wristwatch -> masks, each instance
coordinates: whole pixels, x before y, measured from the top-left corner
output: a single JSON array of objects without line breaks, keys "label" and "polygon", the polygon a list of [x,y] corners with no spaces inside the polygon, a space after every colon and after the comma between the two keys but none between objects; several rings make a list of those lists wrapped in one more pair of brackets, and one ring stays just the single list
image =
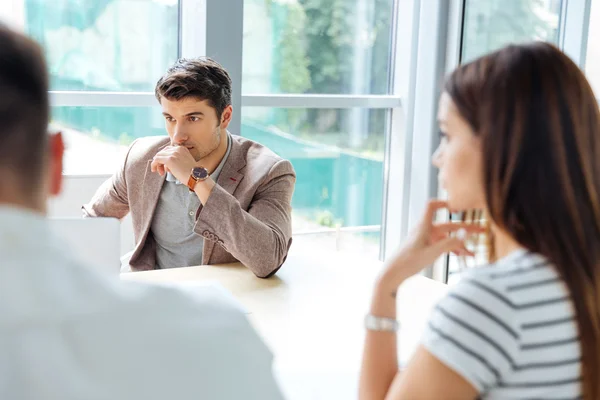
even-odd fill
[{"label": "wristwatch", "polygon": [[367,314],[365,318],[365,328],[369,330],[376,331],[394,332],[398,331],[399,327],[399,323],[397,320],[390,318],[378,317],[371,314]]},{"label": "wristwatch", "polygon": [[196,184],[198,182],[206,180],[209,176],[209,173],[207,169],[203,167],[194,167],[191,172],[190,176],[187,183],[189,190],[193,192]]}]

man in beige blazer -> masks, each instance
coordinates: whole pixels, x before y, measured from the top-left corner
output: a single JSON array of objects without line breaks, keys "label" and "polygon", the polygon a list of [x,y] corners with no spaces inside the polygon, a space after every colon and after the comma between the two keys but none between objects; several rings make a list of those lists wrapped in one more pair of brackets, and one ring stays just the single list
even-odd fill
[{"label": "man in beige blazer", "polygon": [[90,217],[115,217],[121,219],[131,212],[136,245],[129,260],[131,271],[225,263],[240,261],[258,277],[265,278],[274,274],[285,261],[291,242],[291,200],[295,183],[295,173],[291,164],[260,144],[227,132],[233,111],[231,104],[231,81],[227,72],[217,63],[209,59],[178,60],[157,83],[156,96],[162,107],[168,137],[147,137],[136,140],[130,147],[123,164],[116,174],[99,188],[89,204],[83,206],[84,215]]}]

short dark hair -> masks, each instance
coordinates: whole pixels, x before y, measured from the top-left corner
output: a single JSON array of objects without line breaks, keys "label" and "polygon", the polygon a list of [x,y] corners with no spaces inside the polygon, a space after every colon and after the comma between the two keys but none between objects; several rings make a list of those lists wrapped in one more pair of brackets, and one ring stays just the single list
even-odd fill
[{"label": "short dark hair", "polygon": [[217,62],[209,58],[199,58],[189,59],[181,58],[173,66],[168,69],[165,75],[158,80],[155,91],[156,98],[160,101],[162,97],[171,100],[179,100],[190,97],[196,98],[200,100],[207,100],[216,111],[219,120],[225,108],[231,105],[231,87],[232,85],[230,77],[226,70]]},{"label": "short dark hair", "polygon": [[43,51],[37,43],[23,34],[18,33],[0,22],[0,167],[8,169],[28,178],[19,180],[23,182],[21,192],[29,194],[40,182],[41,172],[47,158],[49,110],[48,87],[48,74]]}]

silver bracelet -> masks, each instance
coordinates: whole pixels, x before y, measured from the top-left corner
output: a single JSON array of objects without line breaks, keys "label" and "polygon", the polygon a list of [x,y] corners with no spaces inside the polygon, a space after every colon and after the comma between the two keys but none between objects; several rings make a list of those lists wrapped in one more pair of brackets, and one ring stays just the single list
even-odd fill
[{"label": "silver bracelet", "polygon": [[375,316],[371,314],[367,314],[365,318],[365,328],[368,330],[374,331],[393,332],[397,332],[399,328],[399,323],[396,319]]}]

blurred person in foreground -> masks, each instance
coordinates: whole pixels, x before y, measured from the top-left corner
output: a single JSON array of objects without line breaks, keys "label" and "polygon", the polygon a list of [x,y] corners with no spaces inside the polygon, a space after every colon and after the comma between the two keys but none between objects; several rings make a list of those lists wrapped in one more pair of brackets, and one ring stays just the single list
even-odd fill
[{"label": "blurred person in foreground", "polygon": [[227,293],[215,287],[184,291],[172,288],[111,280],[72,256],[70,249],[53,233],[46,215],[48,198],[60,194],[64,146],[60,133],[48,134],[49,107],[47,70],[41,48],[25,36],[0,24],[0,191],[0,319],[0,399],[141,399],[282,399],[272,374],[272,355],[252,328],[242,310]]}]

